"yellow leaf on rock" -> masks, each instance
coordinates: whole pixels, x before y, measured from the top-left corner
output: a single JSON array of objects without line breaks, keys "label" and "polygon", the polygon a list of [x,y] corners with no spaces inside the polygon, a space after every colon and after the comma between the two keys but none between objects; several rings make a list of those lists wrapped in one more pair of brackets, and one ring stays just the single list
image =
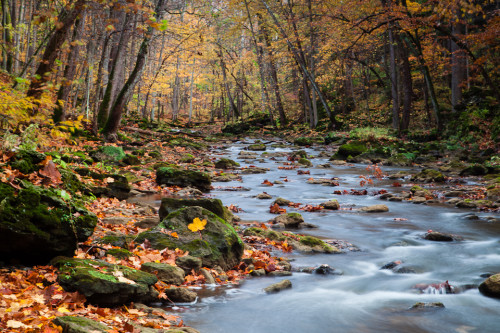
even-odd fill
[{"label": "yellow leaf on rock", "polygon": [[194,218],[192,223],[188,225],[189,230],[190,230],[193,232],[204,230],[207,223],[207,220],[205,219],[201,220],[198,218]]},{"label": "yellow leaf on rock", "polygon": [[61,313],[70,313],[71,311],[64,307],[59,307],[57,311]]}]

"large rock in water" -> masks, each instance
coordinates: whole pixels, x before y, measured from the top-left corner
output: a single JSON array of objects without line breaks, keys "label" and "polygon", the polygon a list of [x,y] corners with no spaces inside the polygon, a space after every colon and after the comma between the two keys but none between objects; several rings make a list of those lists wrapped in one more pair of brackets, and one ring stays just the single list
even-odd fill
[{"label": "large rock in water", "polygon": [[157,300],[158,293],[152,286],[159,280],[155,275],[120,265],[115,265],[102,261],[60,257],[53,260],[52,264],[58,268],[58,283],[67,291],[72,292],[77,291],[84,295],[88,302],[102,306],[117,306],[132,302],[151,302]]},{"label": "large rock in water", "polygon": [[200,172],[192,170],[188,170],[180,169],[169,167],[159,167],[156,172],[156,181],[158,185],[176,186],[185,187],[191,186],[196,188],[204,192],[209,192],[210,190],[211,182],[210,178],[207,174]]},{"label": "large rock in water", "polygon": [[[161,249],[168,248],[173,249],[178,248],[189,252],[190,255],[201,258],[203,266],[210,267],[218,265],[226,270],[231,268],[239,263],[244,249],[243,243],[231,225],[215,214],[201,207],[195,206],[182,208],[171,213],[155,228],[138,235],[136,242],[141,243],[147,238],[154,249]],[[207,222],[203,230],[199,232],[193,232],[187,226],[192,223],[195,218],[206,219]],[[178,238],[172,236],[164,231],[177,232]]]},{"label": "large rock in water", "polygon": [[189,206],[198,206],[206,209],[210,211],[218,216],[227,222],[231,222],[233,218],[233,213],[226,208],[222,203],[221,199],[212,199],[206,198],[192,199],[170,198],[163,198],[160,206],[159,211],[160,221],[177,209]]},{"label": "large rock in water", "polygon": [[40,264],[46,264],[53,258],[60,255],[73,256],[78,242],[86,241],[92,234],[97,223],[97,217],[85,209],[74,204],[65,202],[61,196],[68,194],[51,189],[47,189],[35,186],[27,182],[22,182],[23,188],[17,191],[9,185],[4,183],[0,183],[0,261],[7,263],[19,263],[27,265]]},{"label": "large rock in water", "polygon": [[500,273],[493,275],[488,278],[482,283],[481,283],[479,287],[479,291],[486,296],[500,299]]}]

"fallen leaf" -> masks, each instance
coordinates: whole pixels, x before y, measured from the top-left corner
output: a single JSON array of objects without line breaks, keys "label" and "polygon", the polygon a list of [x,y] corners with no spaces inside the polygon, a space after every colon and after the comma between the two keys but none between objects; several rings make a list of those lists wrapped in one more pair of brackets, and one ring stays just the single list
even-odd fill
[{"label": "fallen leaf", "polygon": [[204,230],[207,223],[207,220],[205,219],[201,220],[198,218],[194,218],[192,223],[188,225],[189,230],[190,230],[193,232]]}]

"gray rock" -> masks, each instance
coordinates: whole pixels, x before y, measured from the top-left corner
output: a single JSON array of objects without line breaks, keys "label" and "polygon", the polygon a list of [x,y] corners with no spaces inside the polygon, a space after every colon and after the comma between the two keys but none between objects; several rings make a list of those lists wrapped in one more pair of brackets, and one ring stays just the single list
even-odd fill
[{"label": "gray rock", "polygon": [[259,194],[255,197],[258,199],[262,199],[260,200],[267,199],[271,199],[272,197],[272,196],[265,192]]},{"label": "gray rock", "polygon": [[489,277],[479,285],[479,290],[483,295],[490,297],[496,298],[500,298],[500,273],[499,273]]},{"label": "gray rock", "polygon": [[359,211],[369,213],[373,213],[388,212],[389,210],[389,209],[386,205],[378,204],[380,205],[376,205],[360,208]]},{"label": "gray rock", "polygon": [[146,218],[138,219],[134,224],[135,226],[144,229],[148,229],[156,227],[160,222],[159,218],[157,217],[144,217]]},{"label": "gray rock", "polygon": [[288,271],[273,271],[266,274],[269,276],[278,277],[287,276],[291,276],[292,274],[292,272]]},{"label": "gray rock", "polygon": [[177,168],[169,167],[161,167],[156,170],[156,181],[158,185],[176,186],[185,187],[191,186],[196,188],[203,192],[207,192],[210,191],[211,185],[211,180],[208,174],[193,170],[186,170]]},{"label": "gray rock", "polygon": [[404,198],[403,197],[393,196],[391,197],[390,198],[389,196],[388,201],[395,202],[399,202],[403,201]]},{"label": "gray rock", "polygon": [[416,302],[410,309],[410,310],[414,310],[431,309],[438,309],[445,308],[444,304],[440,302],[425,303],[421,302]]},{"label": "gray rock", "polygon": [[279,206],[288,206],[289,203],[291,203],[291,201],[280,197],[276,199],[272,204],[272,205],[277,204]]},{"label": "gray rock", "polygon": [[340,207],[340,205],[336,199],[334,199],[320,204],[320,206],[324,207],[324,209],[334,210],[338,210]]},{"label": "gray rock", "polygon": [[282,280],[281,282],[275,283],[263,289],[267,293],[275,293],[283,290],[288,289],[292,287],[292,284],[290,280]]},{"label": "gray rock", "polygon": [[215,278],[213,276],[209,270],[205,269],[201,269],[200,272],[200,273],[205,279],[205,283],[208,284],[216,284]]},{"label": "gray rock", "polygon": [[167,284],[180,285],[184,283],[184,278],[185,274],[184,270],[178,267],[163,263],[149,262],[142,264],[141,270],[155,275],[159,278],[158,279]]},{"label": "gray rock", "polygon": [[297,213],[287,213],[278,216],[271,220],[273,224],[281,224],[286,228],[299,228],[302,223],[304,223],[304,220],[301,214]]},{"label": "gray rock", "polygon": [[246,168],[242,169],[240,173],[243,174],[261,174],[265,173],[270,170],[268,168],[254,167],[248,167],[250,168]]},{"label": "gray rock", "polygon": [[428,232],[424,237],[424,239],[434,241],[441,241],[450,242],[454,240],[454,239],[453,235],[449,234],[432,231],[433,232]]},{"label": "gray rock", "polygon": [[202,260],[199,258],[188,255],[180,257],[177,257],[175,261],[176,265],[180,268],[183,269],[186,275],[190,274],[193,269],[196,272],[198,272],[202,266]]},{"label": "gray rock", "polygon": [[262,268],[260,269],[254,270],[250,273],[252,276],[256,276],[256,277],[260,276],[264,276],[266,273],[264,269]]},{"label": "gray rock", "polygon": [[131,219],[131,217],[117,216],[112,216],[110,217],[106,217],[102,219],[102,223],[104,224],[119,225],[123,225],[128,223]]},{"label": "gray rock", "polygon": [[421,204],[426,202],[428,200],[424,197],[422,197],[416,196],[418,197],[413,197],[411,201],[413,202],[411,203],[417,204]]},{"label": "gray rock", "polygon": [[169,288],[164,290],[164,292],[168,298],[170,300],[175,303],[191,303],[195,301],[196,301],[197,297],[196,293],[186,288],[178,287],[172,287],[174,288]]}]

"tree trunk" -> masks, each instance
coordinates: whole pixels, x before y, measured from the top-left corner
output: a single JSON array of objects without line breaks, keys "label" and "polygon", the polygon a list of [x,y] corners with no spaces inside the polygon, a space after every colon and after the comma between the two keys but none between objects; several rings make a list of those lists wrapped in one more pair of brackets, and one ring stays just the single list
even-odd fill
[{"label": "tree trunk", "polygon": [[400,130],[406,130],[409,128],[410,118],[412,107],[413,87],[412,83],[411,66],[408,57],[408,50],[402,42],[400,37],[398,37],[398,43],[402,61],[402,69],[401,73],[402,77],[403,108]]},{"label": "tree trunk", "polygon": [[393,129],[399,130],[399,103],[398,82],[397,78],[398,78],[397,72],[396,59],[396,52],[395,47],[396,49],[393,27],[389,25],[388,33],[389,37],[390,65],[391,86],[392,106],[392,125]]},{"label": "tree trunk", "polygon": [[[79,13],[83,10],[86,0],[77,0],[74,6],[69,12],[65,10],[62,11],[58,18],[58,22],[61,22],[60,26],[57,28],[51,36],[48,42],[41,60],[29,87],[27,94],[28,97],[31,97],[35,100],[39,99],[43,92],[43,87],[48,80],[59,51],[67,36]],[[35,109],[32,112],[33,115],[39,111]]]},{"label": "tree trunk", "polygon": [[85,23],[85,13],[82,13],[81,17],[76,20],[73,33],[72,43],[70,48],[70,52],[68,56],[67,63],[65,67],[63,80],[57,95],[57,106],[54,112],[53,118],[55,123],[66,120],[66,111],[68,107],[67,101],[70,93],[77,66],[77,60],[79,53],[79,46],[77,42],[82,36]]},{"label": "tree trunk", "polygon": [[[125,104],[128,99],[129,95],[133,90],[136,84],[139,79],[144,68],[149,51],[151,40],[154,36],[155,30],[153,27],[149,26],[140,47],[135,65],[135,66],[117,97],[110,112],[110,116],[103,130],[104,134],[108,140],[113,141],[117,140],[117,133]],[[165,0],[158,0],[155,10],[155,16],[156,22],[159,22],[163,5]]]},{"label": "tree trunk", "polygon": [[[452,108],[453,112],[456,112],[456,107],[460,102],[462,98],[462,85],[466,79],[466,72],[467,68],[466,59],[466,54],[452,39],[451,44],[451,100]],[[458,36],[463,35],[465,32],[464,26],[459,23],[453,24],[452,33],[453,35]]]}]

